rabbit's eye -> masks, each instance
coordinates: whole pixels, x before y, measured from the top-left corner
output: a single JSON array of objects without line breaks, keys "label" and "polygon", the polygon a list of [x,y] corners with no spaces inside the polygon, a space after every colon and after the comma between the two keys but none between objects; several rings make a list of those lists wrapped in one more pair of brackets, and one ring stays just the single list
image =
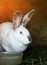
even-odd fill
[{"label": "rabbit's eye", "polygon": [[21,34],[23,34],[21,30],[20,33]]}]

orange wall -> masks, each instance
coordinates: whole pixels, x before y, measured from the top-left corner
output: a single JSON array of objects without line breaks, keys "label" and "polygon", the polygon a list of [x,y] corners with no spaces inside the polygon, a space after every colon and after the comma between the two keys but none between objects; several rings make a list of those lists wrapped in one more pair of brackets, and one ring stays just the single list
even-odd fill
[{"label": "orange wall", "polygon": [[20,10],[24,13],[25,13],[33,8],[35,8],[34,4],[37,3],[37,0],[0,0],[0,22],[10,20],[14,11]]},{"label": "orange wall", "polygon": [[0,0],[0,23],[3,21],[11,20],[12,16],[14,11],[21,10],[23,13],[24,14],[33,8],[37,9],[36,14],[34,16],[33,20],[32,25],[44,25],[44,21],[46,26],[47,24],[47,0]]}]

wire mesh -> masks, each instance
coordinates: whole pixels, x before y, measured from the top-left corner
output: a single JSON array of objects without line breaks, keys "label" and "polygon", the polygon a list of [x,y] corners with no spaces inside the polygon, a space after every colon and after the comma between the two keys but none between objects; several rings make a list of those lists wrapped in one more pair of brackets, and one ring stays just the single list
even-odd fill
[{"label": "wire mesh", "polygon": [[36,47],[32,47],[32,49],[28,50],[24,56],[25,56],[22,63],[19,65],[47,65],[47,47],[46,47],[34,46]]},{"label": "wire mesh", "polygon": [[21,65],[47,65],[47,61],[41,59],[44,59],[40,57],[41,58],[39,58],[36,60],[31,59],[33,60],[30,62],[26,61],[28,62],[24,61]]}]

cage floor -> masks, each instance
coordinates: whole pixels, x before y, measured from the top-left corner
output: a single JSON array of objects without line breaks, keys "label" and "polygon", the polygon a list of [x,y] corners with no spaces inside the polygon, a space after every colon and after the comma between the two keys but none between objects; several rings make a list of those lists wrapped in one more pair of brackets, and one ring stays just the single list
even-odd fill
[{"label": "cage floor", "polygon": [[24,53],[23,62],[19,65],[47,65],[47,47],[44,47],[36,46],[34,47],[33,47],[30,49],[31,48],[27,49],[27,50],[25,54]]}]

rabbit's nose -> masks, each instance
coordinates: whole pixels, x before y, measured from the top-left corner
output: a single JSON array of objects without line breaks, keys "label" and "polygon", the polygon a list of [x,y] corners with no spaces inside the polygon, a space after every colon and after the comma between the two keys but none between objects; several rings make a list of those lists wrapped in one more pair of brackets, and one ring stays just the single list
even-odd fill
[{"label": "rabbit's nose", "polygon": [[28,36],[29,41],[32,41],[31,36]]}]

